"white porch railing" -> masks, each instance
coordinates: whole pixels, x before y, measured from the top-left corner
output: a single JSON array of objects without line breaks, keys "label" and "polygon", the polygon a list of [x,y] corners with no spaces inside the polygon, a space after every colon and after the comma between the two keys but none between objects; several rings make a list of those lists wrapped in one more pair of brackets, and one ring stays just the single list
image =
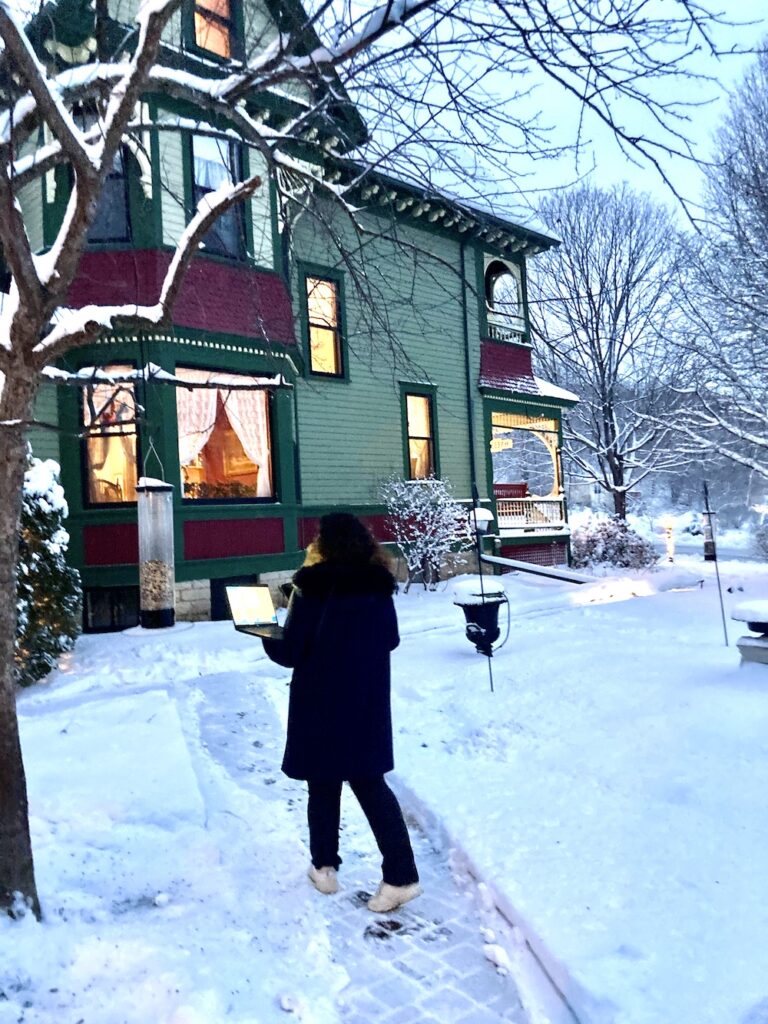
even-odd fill
[{"label": "white porch railing", "polygon": [[564,504],[563,499],[526,497],[528,498],[497,499],[496,505],[498,526],[500,530],[519,529],[529,531],[558,529],[566,526]]}]

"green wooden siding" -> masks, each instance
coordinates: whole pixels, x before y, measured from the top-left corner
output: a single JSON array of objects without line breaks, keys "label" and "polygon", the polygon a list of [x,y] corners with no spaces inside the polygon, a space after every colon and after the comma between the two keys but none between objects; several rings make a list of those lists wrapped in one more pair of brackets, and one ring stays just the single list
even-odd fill
[{"label": "green wooden siding", "polygon": [[[383,238],[366,240],[359,253],[350,226],[338,222],[334,229],[345,237],[356,272],[345,271],[346,320],[348,337],[349,381],[305,379],[297,382],[297,407],[302,495],[305,504],[375,503],[380,480],[390,474],[404,475],[401,384],[430,384],[436,389],[440,474],[450,480],[458,497],[468,499],[471,492],[464,335],[461,293],[460,244],[428,231],[398,228],[399,244]],[[303,260],[341,268],[342,260],[328,247],[327,234],[308,221],[300,221],[295,234],[295,247]],[[475,394],[479,369],[479,339],[476,295],[467,288],[471,358],[470,374]],[[478,471],[484,466],[482,409],[478,399],[474,412]],[[474,285],[474,257],[467,259],[467,273]],[[386,222],[371,218],[369,225],[381,232]]]},{"label": "green wooden siding", "polygon": [[[28,435],[34,457],[42,459],[52,459],[59,463],[61,462],[59,434],[57,430],[38,427],[32,427]],[[56,425],[58,421],[57,392],[57,387],[50,383],[44,383],[39,390],[35,406],[34,416],[39,422]]]},{"label": "green wooden siding", "polygon": [[183,147],[187,136],[171,131],[159,131],[158,136],[158,153],[162,185],[161,192],[162,238],[164,245],[175,246],[186,226],[185,189]]}]

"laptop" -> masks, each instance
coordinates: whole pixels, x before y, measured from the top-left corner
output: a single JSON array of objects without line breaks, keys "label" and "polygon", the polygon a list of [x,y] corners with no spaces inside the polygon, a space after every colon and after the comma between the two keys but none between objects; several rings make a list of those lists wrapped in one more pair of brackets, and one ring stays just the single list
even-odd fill
[{"label": "laptop", "polygon": [[264,585],[237,586],[232,585],[224,587],[233,622],[236,630],[260,637],[279,639],[283,637],[283,628],[277,624],[276,610],[268,586]]}]

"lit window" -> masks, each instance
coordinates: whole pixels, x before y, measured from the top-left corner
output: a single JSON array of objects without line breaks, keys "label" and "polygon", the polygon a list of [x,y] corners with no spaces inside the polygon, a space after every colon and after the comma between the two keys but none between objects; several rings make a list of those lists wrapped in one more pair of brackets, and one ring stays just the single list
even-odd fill
[{"label": "lit window", "polygon": [[435,474],[432,406],[430,397],[424,395],[406,394],[406,411],[408,439],[409,474],[411,479],[423,479]]},{"label": "lit window", "polygon": [[[133,383],[101,383],[89,385],[83,389],[83,416],[86,460],[87,500],[93,504],[111,504],[136,500],[137,464],[136,456],[137,450],[136,409]],[[129,372],[132,368],[128,366],[115,365],[104,367],[105,374],[119,376]]]},{"label": "lit window", "polygon": [[[240,151],[236,143],[208,136],[194,135],[192,139],[192,153],[193,197],[195,209],[205,196],[219,189],[222,185],[231,184],[240,179]],[[202,241],[206,249],[219,254],[242,258],[245,249],[244,210],[242,203],[238,203],[218,218]]]},{"label": "lit window", "polygon": [[180,466],[184,498],[195,500],[236,500],[274,497],[270,435],[268,394],[263,390],[247,390],[244,385],[257,385],[257,380],[249,376],[177,367],[176,376],[190,384],[190,388],[178,387],[176,392]]},{"label": "lit window", "polygon": [[308,275],[306,279],[306,288],[309,331],[310,369],[312,373],[339,377],[343,374],[340,339],[339,318],[338,284],[333,281]]},{"label": "lit window", "polygon": [[224,58],[229,58],[232,54],[232,45],[234,30],[230,0],[197,0],[194,9],[195,44],[199,47]]}]

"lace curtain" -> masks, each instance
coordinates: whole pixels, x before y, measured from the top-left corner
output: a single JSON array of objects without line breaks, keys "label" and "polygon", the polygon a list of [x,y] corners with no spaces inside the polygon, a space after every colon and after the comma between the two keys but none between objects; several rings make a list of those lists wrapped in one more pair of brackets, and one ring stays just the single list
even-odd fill
[{"label": "lace curtain", "polygon": [[214,429],[218,397],[220,397],[228,420],[250,461],[258,467],[257,497],[271,497],[273,493],[267,393],[261,390],[242,391],[230,390],[226,385],[256,383],[255,379],[244,375],[219,373],[209,371],[177,368],[176,375],[181,379],[200,384],[215,381],[217,387],[197,387],[189,390],[182,388],[177,389],[177,406],[180,462],[182,466],[191,463],[204,448]]}]

